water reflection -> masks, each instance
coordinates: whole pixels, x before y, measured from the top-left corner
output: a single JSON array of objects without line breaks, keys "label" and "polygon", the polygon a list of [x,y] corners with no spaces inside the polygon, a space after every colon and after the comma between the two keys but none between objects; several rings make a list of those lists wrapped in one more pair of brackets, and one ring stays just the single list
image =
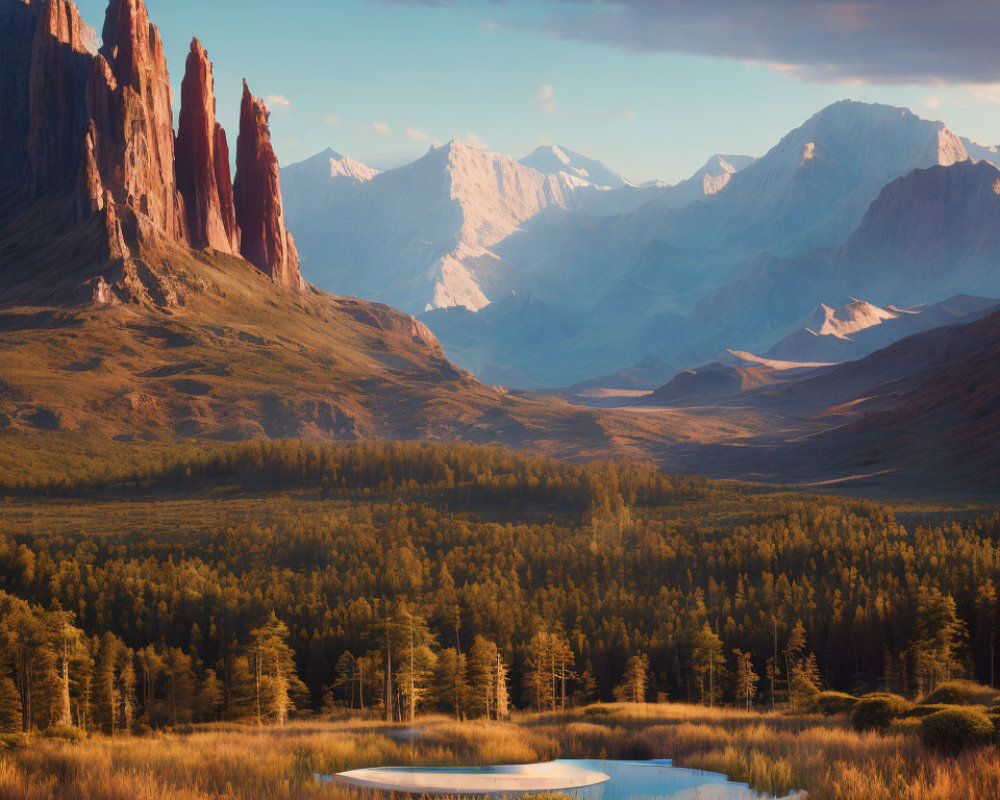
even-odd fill
[{"label": "water reflection", "polygon": [[672,767],[669,760],[645,761],[579,760],[562,760],[558,762],[605,773],[610,777],[609,781],[600,785],[572,791],[572,796],[587,800],[763,800],[770,796],[751,790],[747,785],[729,781],[725,775],[707,772]]}]

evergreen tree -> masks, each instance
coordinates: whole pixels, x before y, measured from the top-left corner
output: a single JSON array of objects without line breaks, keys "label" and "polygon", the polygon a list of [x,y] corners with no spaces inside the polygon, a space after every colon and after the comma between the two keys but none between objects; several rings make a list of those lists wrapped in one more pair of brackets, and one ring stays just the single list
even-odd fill
[{"label": "evergreen tree", "polygon": [[649,672],[650,668],[648,657],[642,653],[638,653],[630,658],[621,684],[615,692],[616,698],[622,701],[634,703],[643,703],[647,700]]},{"label": "evergreen tree", "polygon": [[751,711],[753,699],[757,692],[759,677],[753,670],[752,658],[750,653],[745,653],[737,648],[734,652],[736,659],[736,695],[739,702],[745,706],[747,711]]},{"label": "evergreen tree", "polygon": [[703,702],[707,699],[710,707],[714,706],[717,693],[716,679],[719,668],[725,662],[722,641],[706,621],[694,640],[694,645],[691,658],[692,668],[698,684]]},{"label": "evergreen tree", "polygon": [[287,625],[278,619],[273,611],[265,624],[250,633],[251,641],[248,658],[254,685],[254,701],[258,725],[267,719],[280,726],[285,724],[294,705],[291,697],[293,685],[296,681],[294,655],[288,643],[289,633]]}]

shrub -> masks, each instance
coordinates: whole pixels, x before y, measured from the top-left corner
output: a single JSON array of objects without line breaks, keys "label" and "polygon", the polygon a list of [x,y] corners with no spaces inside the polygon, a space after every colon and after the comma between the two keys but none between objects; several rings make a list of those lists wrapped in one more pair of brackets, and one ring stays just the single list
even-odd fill
[{"label": "shrub", "polygon": [[886,730],[886,733],[898,735],[919,735],[922,721],[922,719],[913,717],[906,716],[892,721]]},{"label": "shrub", "polygon": [[923,718],[939,711],[946,710],[957,707],[955,704],[939,703],[933,704],[920,704],[911,709],[906,715],[907,717],[918,718]]},{"label": "shrub", "polygon": [[857,698],[851,695],[839,692],[829,691],[822,692],[816,697],[815,704],[818,711],[827,716],[851,712],[857,702]]},{"label": "shrub", "polygon": [[53,739],[57,739],[75,742],[86,738],[86,734],[78,728],[65,725],[54,725],[45,729],[42,734],[44,738]]},{"label": "shrub", "polygon": [[955,680],[941,684],[922,701],[924,705],[940,704],[955,705],[989,705],[1000,697],[1000,692],[990,687],[981,685],[969,680]]},{"label": "shrub", "polygon": [[905,698],[891,693],[870,693],[857,700],[851,713],[851,722],[856,731],[886,730],[892,722],[912,710],[913,704]]},{"label": "shrub", "polygon": [[956,754],[967,748],[986,745],[992,740],[995,732],[994,724],[983,712],[966,707],[958,706],[938,711],[924,718],[921,722],[920,735],[925,746],[950,754]]}]

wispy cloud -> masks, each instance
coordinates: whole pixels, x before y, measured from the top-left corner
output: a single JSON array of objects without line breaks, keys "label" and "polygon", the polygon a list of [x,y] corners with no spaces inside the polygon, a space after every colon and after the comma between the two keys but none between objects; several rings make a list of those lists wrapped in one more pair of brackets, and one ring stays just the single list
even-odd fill
[{"label": "wispy cloud", "polygon": [[335,113],[330,113],[325,117],[324,121],[327,126],[334,127],[340,124],[340,116]]},{"label": "wispy cloud", "polygon": [[287,108],[291,106],[291,101],[285,96],[281,94],[272,94],[267,96],[266,102],[269,108],[273,108],[277,107],[282,108]]},{"label": "wispy cloud", "polygon": [[358,135],[364,137],[376,135],[388,135],[391,131],[391,127],[385,123],[374,121],[373,122],[357,126],[355,130]]},{"label": "wispy cloud", "polygon": [[404,135],[409,139],[413,141],[425,141],[430,138],[428,134],[420,130],[412,128],[406,128],[404,131]]},{"label": "wispy cloud", "polygon": [[628,120],[635,120],[638,116],[637,112],[630,108],[626,108],[622,113],[622,117]]},{"label": "wispy cloud", "polygon": [[[746,0],[532,0],[532,4],[549,9],[534,20],[518,22],[506,19],[502,26],[540,30],[558,39],[590,41],[633,53],[680,53],[725,58],[779,68],[791,78],[820,82],[879,84],[984,84],[1000,82],[1000,64],[996,44],[1000,39],[1000,2],[989,0]],[[495,0],[380,0],[421,6],[492,5]]]},{"label": "wispy cloud", "polygon": [[467,132],[459,140],[467,145],[474,148],[484,150],[488,149],[488,144],[473,132]]},{"label": "wispy cloud", "polygon": [[540,85],[536,91],[531,106],[535,110],[545,113],[549,113],[555,110],[556,107],[554,102],[555,88],[549,85]]}]

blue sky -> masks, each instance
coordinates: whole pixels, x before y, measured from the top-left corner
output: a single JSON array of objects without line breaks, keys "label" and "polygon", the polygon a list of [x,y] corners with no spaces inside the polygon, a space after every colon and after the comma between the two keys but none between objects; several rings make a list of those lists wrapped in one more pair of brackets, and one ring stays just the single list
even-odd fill
[{"label": "blue sky", "polygon": [[[690,174],[715,152],[761,155],[783,135],[825,105],[845,97],[908,106],[923,117],[943,120],[956,132],[987,143],[1000,143],[1000,76],[980,69],[971,31],[983,27],[983,47],[993,48],[992,22],[975,26],[975,0],[968,0],[968,16],[947,36],[929,4],[925,18],[914,12],[923,0],[909,0],[901,12],[915,22],[901,34],[895,17],[857,16],[872,4],[803,0],[795,8],[822,6],[823,24],[788,13],[787,0],[760,0],[761,13],[748,20],[725,6],[745,0],[708,0],[702,5],[666,0],[661,6],[638,0],[509,0],[379,0],[146,0],[152,19],[163,35],[173,85],[177,94],[191,37],[197,34],[214,61],[220,118],[235,145],[241,79],[246,76],[253,92],[270,100],[274,145],[284,165],[330,147],[377,167],[395,166],[420,155],[435,141],[459,138],[520,157],[541,143],[558,143],[602,160],[632,178],[676,181]],[[77,0],[84,18],[101,31],[106,0]],[[717,3],[712,14],[682,18],[674,7],[703,9]],[[953,15],[966,1],[948,5]],[[942,46],[929,50],[927,36]],[[877,51],[878,61],[859,56]]]}]

